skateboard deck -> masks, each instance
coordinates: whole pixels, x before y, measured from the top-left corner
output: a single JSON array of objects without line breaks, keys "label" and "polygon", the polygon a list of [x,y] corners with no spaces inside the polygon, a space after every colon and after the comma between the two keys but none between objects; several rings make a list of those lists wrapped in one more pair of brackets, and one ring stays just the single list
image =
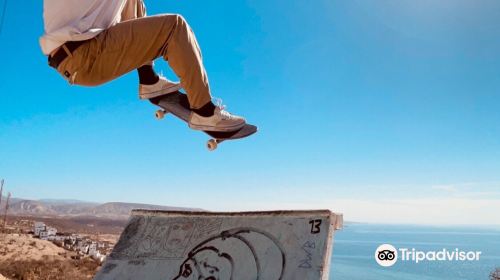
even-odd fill
[{"label": "skateboard deck", "polygon": [[[191,112],[187,95],[179,91],[178,91],[149,99],[150,102],[160,107],[161,109],[156,111],[156,119],[162,119],[166,114],[170,113],[185,122],[188,123]],[[257,127],[250,124],[246,124],[241,128],[234,131],[221,132],[209,131],[202,131],[213,138],[207,141],[207,148],[211,151],[216,150],[217,145],[227,140],[234,140],[247,137],[257,132]]]}]

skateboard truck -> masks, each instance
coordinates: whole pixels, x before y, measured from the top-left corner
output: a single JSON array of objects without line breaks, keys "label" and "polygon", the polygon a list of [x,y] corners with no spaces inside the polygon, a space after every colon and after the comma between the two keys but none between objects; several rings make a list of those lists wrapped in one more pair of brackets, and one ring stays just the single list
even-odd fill
[{"label": "skateboard truck", "polygon": [[209,151],[213,151],[218,148],[217,147],[219,142],[217,139],[213,139],[213,138],[207,141],[207,147]]},{"label": "skateboard truck", "polygon": [[164,110],[160,109],[156,111],[155,114],[156,119],[160,120],[163,119],[168,112]]},{"label": "skateboard truck", "polygon": [[[225,140],[212,138],[207,141],[207,148],[209,151],[213,151],[217,149],[219,143],[220,143]],[[166,114],[168,114],[168,111],[161,109],[160,109],[156,111],[155,114],[156,119],[161,120],[165,117]]]}]

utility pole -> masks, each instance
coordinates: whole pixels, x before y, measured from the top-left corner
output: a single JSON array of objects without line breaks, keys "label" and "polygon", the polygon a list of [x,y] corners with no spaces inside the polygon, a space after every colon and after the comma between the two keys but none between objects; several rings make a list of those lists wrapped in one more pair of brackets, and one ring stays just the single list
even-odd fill
[{"label": "utility pole", "polygon": [[11,195],[11,193],[9,192],[7,197],[5,210],[3,222],[3,228],[5,231],[6,223],[7,215],[9,206],[9,202]]},{"label": "utility pole", "polygon": [[1,205],[3,191],[4,179],[2,179],[0,183],[0,207]]}]

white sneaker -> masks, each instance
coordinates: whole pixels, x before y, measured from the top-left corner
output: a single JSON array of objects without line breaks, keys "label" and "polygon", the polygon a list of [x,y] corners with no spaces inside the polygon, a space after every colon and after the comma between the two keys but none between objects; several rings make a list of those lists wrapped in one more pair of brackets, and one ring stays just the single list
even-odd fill
[{"label": "white sneaker", "polygon": [[190,118],[188,123],[190,128],[197,130],[212,131],[234,131],[239,129],[243,127],[246,122],[244,118],[239,116],[233,115],[226,111],[224,106],[218,104],[215,109],[213,115],[209,117],[205,117],[201,116],[194,112],[191,113]]},{"label": "white sneaker", "polygon": [[152,85],[146,85],[140,84],[139,87],[139,98],[142,99],[148,99],[163,95],[170,93],[175,92],[181,89],[181,85],[177,82],[173,82],[169,80],[164,77],[160,76],[158,82]]}]

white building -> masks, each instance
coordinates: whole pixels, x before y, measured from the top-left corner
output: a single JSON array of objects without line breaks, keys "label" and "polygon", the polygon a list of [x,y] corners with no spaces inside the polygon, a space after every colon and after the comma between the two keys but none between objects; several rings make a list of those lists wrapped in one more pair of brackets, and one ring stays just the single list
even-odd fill
[{"label": "white building", "polygon": [[85,244],[82,242],[78,247],[78,251],[82,253],[83,254],[88,254],[89,252],[89,245]]},{"label": "white building", "polygon": [[41,239],[48,240],[48,238],[52,236],[56,236],[57,232],[57,229],[51,227],[47,227],[44,222],[35,222],[33,231],[35,236],[39,237]]},{"label": "white building", "polygon": [[43,240],[48,240],[48,232],[45,230],[41,230],[43,231],[39,231],[39,238]]},{"label": "white building", "polygon": [[40,236],[40,231],[42,231],[46,230],[46,225],[42,222],[35,222],[34,224],[34,228],[33,233],[34,231],[34,236]]},{"label": "white building", "polygon": [[49,241],[56,242],[62,246],[64,245],[64,242],[67,237],[66,236],[50,235],[49,234],[48,239]]},{"label": "white building", "polygon": [[92,242],[89,246],[88,254],[92,256],[93,255],[100,252],[97,250],[97,246],[98,247],[96,242]]},{"label": "white building", "polygon": [[48,234],[48,236],[55,236],[57,234],[57,230],[56,228],[48,227],[47,226],[46,230]]}]

